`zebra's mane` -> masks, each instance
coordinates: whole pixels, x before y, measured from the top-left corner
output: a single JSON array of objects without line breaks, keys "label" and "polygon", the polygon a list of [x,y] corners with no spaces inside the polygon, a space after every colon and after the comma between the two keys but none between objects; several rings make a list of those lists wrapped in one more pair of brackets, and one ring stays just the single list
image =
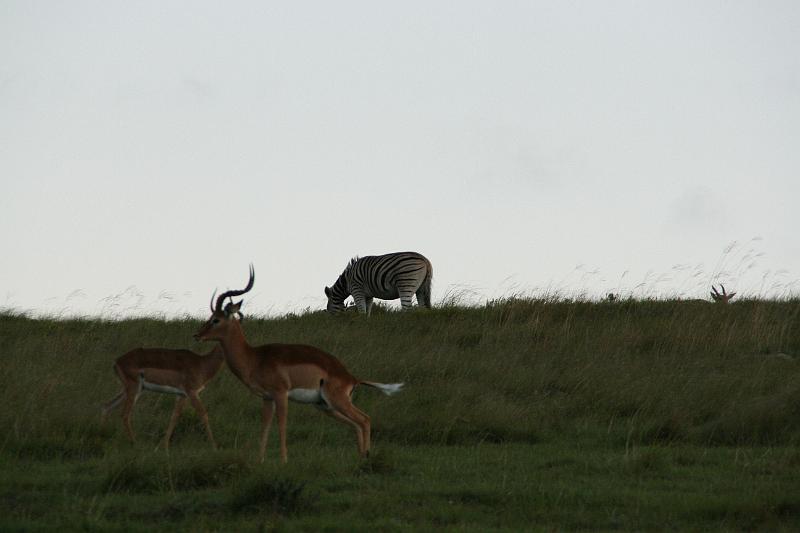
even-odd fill
[{"label": "zebra's mane", "polygon": [[352,268],[359,259],[359,256],[354,256],[349,262],[345,270],[345,272]]},{"label": "zebra's mane", "polygon": [[346,276],[348,272],[356,263],[360,257],[356,256],[351,259],[334,284],[334,287],[341,284],[342,287],[347,288],[347,283]]},{"label": "zebra's mane", "polygon": [[348,293],[348,288],[347,275],[348,271],[352,268],[359,259],[359,257],[355,255],[349,262],[346,267],[337,279],[331,288],[336,292],[344,292],[345,298]]}]

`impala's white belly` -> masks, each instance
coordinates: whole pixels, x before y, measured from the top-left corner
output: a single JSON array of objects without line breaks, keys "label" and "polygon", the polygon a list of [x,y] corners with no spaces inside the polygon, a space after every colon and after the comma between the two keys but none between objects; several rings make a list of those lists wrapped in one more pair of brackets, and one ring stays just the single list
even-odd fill
[{"label": "impala's white belly", "polygon": [[[316,407],[325,410],[331,409],[328,404],[322,393],[321,389],[315,389],[293,388],[288,393],[288,399],[295,402],[314,405]],[[265,392],[261,392],[260,394],[264,399],[271,400],[273,399],[269,393]]]},{"label": "impala's white belly", "polygon": [[152,383],[141,379],[142,388],[145,390],[150,391],[161,393],[181,395],[182,396],[187,396],[184,390],[174,387]]},{"label": "impala's white belly", "polygon": [[289,400],[300,403],[315,404],[324,403],[324,402],[319,389],[310,389],[296,388],[290,390],[288,394]]}]

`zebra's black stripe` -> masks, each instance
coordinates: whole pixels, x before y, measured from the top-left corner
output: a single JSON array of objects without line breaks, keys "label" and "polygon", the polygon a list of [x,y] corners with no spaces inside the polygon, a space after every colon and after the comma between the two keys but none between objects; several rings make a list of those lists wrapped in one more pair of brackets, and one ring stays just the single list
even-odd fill
[{"label": "zebra's black stripe", "polygon": [[373,298],[388,299],[400,298],[403,309],[410,308],[413,295],[417,296],[418,304],[430,308],[430,293],[432,277],[432,267],[427,258],[416,252],[399,252],[378,256],[367,256],[353,258],[332,287],[326,287],[325,292],[328,299],[328,310],[334,312],[344,310],[344,301],[349,295],[353,296],[360,311],[369,313]]}]

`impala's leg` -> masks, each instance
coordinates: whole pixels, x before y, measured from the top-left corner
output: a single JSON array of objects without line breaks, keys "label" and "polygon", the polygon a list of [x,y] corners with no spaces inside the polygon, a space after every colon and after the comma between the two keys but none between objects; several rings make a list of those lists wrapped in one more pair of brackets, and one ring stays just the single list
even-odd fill
[{"label": "impala's leg", "polygon": [[126,384],[127,380],[125,375],[119,367],[117,363],[114,363],[113,369],[121,383],[122,387],[121,391],[109,401],[104,404],[101,410],[101,423],[105,422],[108,415],[114,409],[124,400],[126,393]]},{"label": "impala's leg", "polygon": [[133,408],[141,391],[141,381],[136,382],[130,382],[126,384],[125,401],[122,410],[122,416],[123,424],[131,442],[136,441],[131,422],[131,416]]},{"label": "impala's leg", "polygon": [[326,383],[323,386],[324,397],[326,401],[332,409],[358,427],[361,433],[359,440],[361,444],[359,447],[359,452],[363,457],[369,454],[371,435],[371,430],[370,417],[352,404],[349,394],[350,390],[331,386]]},{"label": "impala's leg", "polygon": [[110,412],[118,406],[123,400],[125,396],[125,392],[124,389],[109,401],[102,406],[101,413],[101,423],[105,423],[106,420]]},{"label": "impala's leg", "polygon": [[168,451],[170,442],[175,426],[186,403],[186,397],[182,396],[177,396],[174,408],[164,438],[164,448]]},{"label": "impala's leg", "polygon": [[259,457],[260,463],[264,461],[269,432],[275,410],[275,402],[270,399],[265,398],[263,401],[262,412],[262,428],[259,451]]},{"label": "impala's leg", "polygon": [[283,391],[283,392],[275,394],[275,405],[278,422],[280,445],[280,449],[281,459],[284,464],[288,461],[288,454],[286,440],[286,431],[288,411],[288,391]]},{"label": "impala's leg", "polygon": [[371,418],[363,411],[353,405],[349,395],[346,399],[350,407],[353,411],[361,420],[361,425],[363,434],[364,448],[363,455],[368,457],[371,446]]},{"label": "impala's leg", "polygon": [[210,425],[207,411],[201,401],[196,391],[188,392],[188,397],[197,413],[200,417],[204,424],[208,438],[211,443],[213,449],[218,449],[212,433]]},{"label": "impala's leg", "polygon": [[364,456],[364,435],[361,426],[354,421],[348,418],[335,409],[332,408],[328,409],[322,409],[322,412],[338,421],[353,427],[356,433],[358,450],[360,455]]}]

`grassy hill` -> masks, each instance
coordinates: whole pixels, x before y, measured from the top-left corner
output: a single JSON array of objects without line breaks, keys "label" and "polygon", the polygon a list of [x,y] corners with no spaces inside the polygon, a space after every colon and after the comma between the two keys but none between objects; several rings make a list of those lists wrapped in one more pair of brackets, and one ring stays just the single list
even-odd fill
[{"label": "grassy hill", "polygon": [[135,346],[185,347],[206,353],[211,347],[191,340],[202,320],[141,319],[121,321],[34,319],[7,313],[0,317],[0,529],[183,530],[434,529],[620,529],[625,530],[800,529],[800,301],[742,301],[728,306],[699,302],[656,301],[584,302],[507,299],[476,308],[446,307],[404,314],[380,309],[368,319],[351,313],[336,317],[315,313],[271,319],[247,318],[243,326],[251,344],[295,342],[315,345],[339,357],[356,377],[407,384],[403,392],[390,398],[366,388],[356,390],[355,401],[373,420],[373,456],[360,461],[351,429],[303,405],[289,405],[289,465],[279,464],[274,427],[264,465],[256,462],[261,403],[225,368],[202,394],[221,450],[212,451],[191,408],[178,425],[170,452],[155,449],[167,425],[173,398],[144,393],[133,415],[139,442],[127,442],[117,415],[101,426],[98,407],[120,388],[111,368],[114,358]]}]

